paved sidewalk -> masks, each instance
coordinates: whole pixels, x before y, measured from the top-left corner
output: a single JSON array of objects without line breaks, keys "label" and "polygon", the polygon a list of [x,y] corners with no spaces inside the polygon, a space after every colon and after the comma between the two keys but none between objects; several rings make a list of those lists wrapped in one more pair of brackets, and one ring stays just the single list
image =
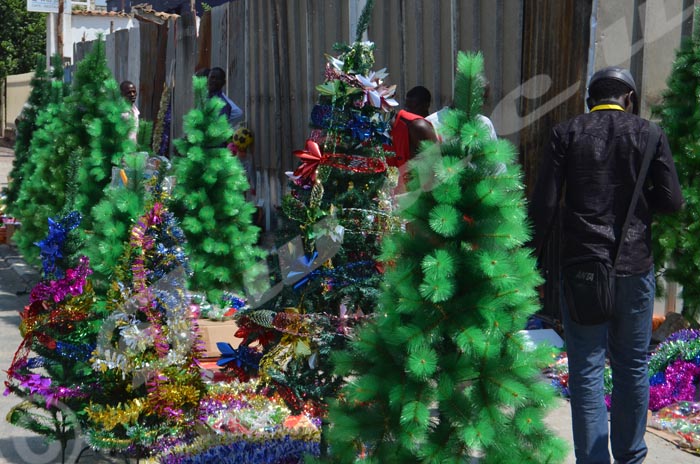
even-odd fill
[{"label": "paved sidewalk", "polygon": [[[12,245],[0,244],[0,341],[0,388],[3,392],[5,388],[6,370],[10,367],[14,354],[22,340],[19,330],[19,313],[28,302],[29,292],[40,276],[37,270],[26,264],[16,249]],[[0,464],[37,464],[60,463],[60,447],[55,444],[47,445],[41,437],[7,422],[6,417],[11,408],[21,401],[14,395],[0,395]],[[69,443],[66,455],[66,463],[75,463],[79,455],[79,464],[89,464],[123,463],[125,461],[100,457],[89,449],[80,454],[85,448],[85,444],[81,441]],[[14,154],[11,149],[0,145],[0,190],[7,185],[7,178],[11,170]]]},{"label": "paved sidewalk", "polygon": [[[5,370],[9,368],[14,355],[22,340],[19,330],[19,313],[28,302],[28,293],[39,278],[38,272],[24,262],[14,247],[0,243],[0,341],[0,381],[4,382],[6,378]],[[20,399],[14,395],[4,396],[0,397],[0,463],[27,464],[60,463],[60,447],[56,444],[47,446],[43,439],[27,430],[15,426],[7,422],[5,418],[10,409],[19,403]],[[78,462],[88,464],[123,462],[98,456],[89,449],[84,451]],[[82,441],[68,443],[66,463],[74,463],[86,446]]]}]

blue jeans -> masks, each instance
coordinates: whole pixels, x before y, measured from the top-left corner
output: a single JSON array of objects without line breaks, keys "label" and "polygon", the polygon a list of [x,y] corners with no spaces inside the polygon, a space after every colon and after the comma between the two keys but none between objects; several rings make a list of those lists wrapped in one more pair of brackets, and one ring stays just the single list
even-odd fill
[{"label": "blue jeans", "polygon": [[592,326],[582,326],[571,321],[563,296],[561,301],[569,368],[569,386],[572,416],[574,445],[577,464],[610,464],[608,445],[608,416],[604,396],[604,371],[606,352],[609,356],[613,380],[613,388],[610,415],[610,444],[615,463],[626,464],[642,463],[647,453],[647,447],[644,439],[649,397],[649,386],[647,356],[651,335],[655,285],[653,269],[647,273],[628,277],[617,277],[616,282],[614,318],[609,322]]}]

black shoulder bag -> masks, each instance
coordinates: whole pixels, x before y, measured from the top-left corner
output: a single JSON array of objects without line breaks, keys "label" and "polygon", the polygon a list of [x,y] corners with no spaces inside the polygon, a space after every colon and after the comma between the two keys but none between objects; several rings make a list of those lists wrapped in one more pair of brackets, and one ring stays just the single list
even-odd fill
[{"label": "black shoulder bag", "polygon": [[565,266],[562,271],[563,293],[571,320],[579,325],[595,325],[604,323],[612,318],[615,298],[615,282],[616,274],[615,269],[622,245],[625,239],[630,221],[646,177],[647,171],[660,136],[660,130],[656,124],[650,123],[649,137],[643,161],[617,246],[612,266],[598,259],[587,260]]}]

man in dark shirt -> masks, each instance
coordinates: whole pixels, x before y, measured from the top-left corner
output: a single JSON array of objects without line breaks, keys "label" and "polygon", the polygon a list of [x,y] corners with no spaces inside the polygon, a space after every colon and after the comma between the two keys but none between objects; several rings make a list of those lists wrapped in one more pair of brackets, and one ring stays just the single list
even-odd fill
[{"label": "man in dark shirt", "polygon": [[225,104],[221,111],[222,114],[226,116],[232,128],[235,128],[243,119],[243,111],[223,92],[223,88],[226,82],[226,74],[224,70],[218,66],[209,70],[207,83],[209,96],[211,98],[215,96],[223,100]]},{"label": "man in dark shirt", "polygon": [[[652,212],[669,213],[680,209],[683,202],[675,168],[666,136],[661,132],[646,177],[646,183],[632,216],[616,267],[614,312],[611,321],[596,325],[581,325],[572,321],[563,297],[561,302],[569,366],[569,379],[575,452],[578,464],[610,463],[608,448],[608,418],[604,396],[604,372],[606,352],[609,356],[613,375],[613,388],[610,412],[610,443],[615,463],[642,463],[648,451],[644,440],[648,403],[647,350],[650,342],[655,286],[651,245]],[[563,194],[562,227],[562,260],[564,265],[588,258],[599,258],[611,265],[649,137],[651,123],[635,115],[637,108],[637,88],[628,70],[611,66],[596,72],[589,83],[589,113],[578,116],[555,127],[543,159],[529,212],[535,227],[533,244],[539,252],[549,232]]]}]

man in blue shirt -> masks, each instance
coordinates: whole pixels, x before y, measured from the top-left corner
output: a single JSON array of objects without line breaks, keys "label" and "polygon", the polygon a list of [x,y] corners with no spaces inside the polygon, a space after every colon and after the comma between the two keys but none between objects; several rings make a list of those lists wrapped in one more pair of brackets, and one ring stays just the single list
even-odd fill
[{"label": "man in blue shirt", "polygon": [[225,105],[221,112],[226,116],[232,128],[235,128],[237,124],[243,120],[243,112],[227,95],[223,93],[223,88],[226,82],[226,75],[224,70],[218,66],[210,70],[207,83],[210,98],[216,96],[220,98],[224,101]]}]

